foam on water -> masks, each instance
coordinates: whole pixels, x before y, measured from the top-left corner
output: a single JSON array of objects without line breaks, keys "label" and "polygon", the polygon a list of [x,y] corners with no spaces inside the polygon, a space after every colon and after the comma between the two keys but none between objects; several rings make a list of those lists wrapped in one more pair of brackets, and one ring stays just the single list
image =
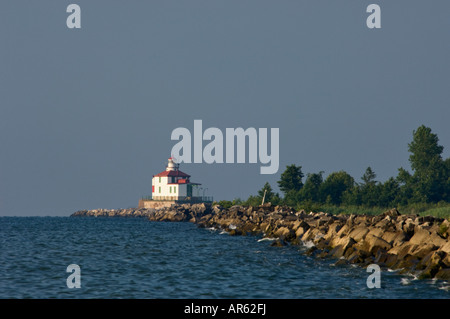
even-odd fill
[{"label": "foam on water", "polygon": [[277,238],[265,237],[260,239],[259,238],[258,242],[271,241],[275,241],[276,239]]},{"label": "foam on water", "polygon": [[314,241],[308,241],[306,242],[302,242],[303,246],[307,248],[311,248],[315,246],[316,245],[312,242]]},{"label": "foam on water", "polygon": [[411,279],[404,277],[405,278],[401,278],[401,284],[404,285],[410,285],[411,283]]}]

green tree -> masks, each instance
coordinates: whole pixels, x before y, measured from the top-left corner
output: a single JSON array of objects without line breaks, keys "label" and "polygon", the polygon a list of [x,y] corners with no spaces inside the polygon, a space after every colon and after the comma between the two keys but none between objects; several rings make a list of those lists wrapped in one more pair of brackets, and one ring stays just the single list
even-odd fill
[{"label": "green tree", "polygon": [[340,171],[338,172],[334,172],[329,175],[321,185],[321,193],[325,198],[325,202],[328,204],[340,205],[342,203],[343,197],[344,192],[349,192],[354,187],[355,183],[354,179],[349,174],[344,171]]},{"label": "green tree", "polygon": [[307,177],[305,183],[299,192],[299,198],[302,202],[305,201],[309,201],[314,202],[316,203],[321,202],[322,197],[320,193],[320,188],[323,182],[323,171],[318,172],[320,173],[315,173],[307,174]]},{"label": "green tree", "polygon": [[411,164],[411,168],[416,172],[427,171],[431,165],[435,165],[437,162],[442,161],[441,155],[443,151],[443,146],[438,145],[439,140],[437,135],[431,132],[431,129],[423,125],[413,132],[413,141],[407,145],[410,153],[409,160]]},{"label": "green tree", "polygon": [[412,177],[410,173],[405,169],[402,167],[398,169],[397,181],[401,184],[404,185],[411,183],[412,179]]},{"label": "green tree", "polygon": [[235,205],[242,205],[243,203],[243,202],[240,198],[236,198],[231,201],[227,200],[222,200],[218,202],[215,202],[215,204],[217,204],[223,207],[224,208],[229,208]]},{"label": "green tree", "polygon": [[265,196],[265,201],[270,201],[273,196],[275,195],[273,192],[271,185],[267,182],[266,182],[261,190],[258,191],[258,196],[262,198]]},{"label": "green tree", "polygon": [[367,167],[367,168],[364,174],[361,178],[365,186],[366,185],[374,185],[376,184],[375,177],[376,179],[376,175],[375,173],[372,169],[371,167]]},{"label": "green tree", "polygon": [[350,189],[345,191],[342,195],[342,200],[341,204],[346,205],[356,205],[358,206],[363,205],[361,187],[358,185],[356,185]]},{"label": "green tree", "polygon": [[285,195],[282,201],[284,205],[286,205],[292,207],[298,207],[298,206],[300,202],[300,198],[299,191],[295,190],[289,190]]},{"label": "green tree", "polygon": [[397,199],[398,204],[405,205],[407,205],[412,197],[413,191],[413,184],[414,184],[412,175],[405,169],[402,167],[398,169],[398,173],[396,179],[397,182],[399,186],[399,193]]},{"label": "green tree", "polygon": [[[341,205],[345,205],[347,206],[354,205],[359,206],[363,205],[361,188],[357,185],[355,185],[355,186],[350,189],[349,189],[344,192],[343,193],[341,197]],[[329,197],[329,202],[331,201],[331,197]]]},{"label": "green tree", "polygon": [[281,175],[281,177],[278,183],[280,189],[286,196],[290,192],[294,191],[296,192],[301,189],[303,185],[302,181],[303,175],[301,168],[301,166],[297,166],[294,164],[287,166],[285,171]]},{"label": "green tree", "polygon": [[414,172],[412,181],[414,182],[413,187],[413,201],[436,202],[443,200],[445,195],[447,186],[448,174],[443,160],[441,155],[444,148],[438,144],[439,139],[437,135],[431,132],[431,129],[423,125],[413,132],[413,138],[412,142],[408,144],[408,149],[411,154],[409,158],[412,168]]},{"label": "green tree", "polygon": [[370,206],[371,207],[379,205],[379,194],[380,188],[375,179],[377,174],[373,171],[371,167],[367,167],[367,168],[364,174],[361,178],[363,182],[360,186],[356,188],[359,192],[360,205]]},{"label": "green tree", "polygon": [[448,158],[444,161],[444,165],[447,172],[448,177],[450,177],[450,157]]},{"label": "green tree", "polygon": [[258,196],[251,195],[244,203],[244,205],[251,206],[257,206],[261,205],[261,198]]},{"label": "green tree", "polygon": [[406,169],[400,168],[397,175],[396,180],[399,186],[399,193],[397,197],[397,203],[402,205],[406,205],[414,203],[422,203],[427,202],[427,198],[424,195],[420,190],[418,186],[419,182],[418,181],[418,176],[414,174],[414,175],[410,174]]},{"label": "green tree", "polygon": [[444,165],[446,173],[446,177],[447,177],[445,189],[444,200],[448,202],[450,202],[450,158],[448,158],[444,161]]},{"label": "green tree", "polygon": [[[274,205],[278,205],[280,202],[280,197],[278,193],[274,193],[271,186],[268,182],[266,182],[262,189],[258,191],[258,197],[260,200],[259,204],[260,203],[261,204],[263,197],[265,203],[271,202]],[[265,197],[264,195],[265,192]]]},{"label": "green tree", "polygon": [[400,187],[398,181],[394,178],[392,177],[382,184],[378,185],[379,190],[378,195],[378,200],[377,205],[379,206],[386,207],[395,206],[397,205]]}]

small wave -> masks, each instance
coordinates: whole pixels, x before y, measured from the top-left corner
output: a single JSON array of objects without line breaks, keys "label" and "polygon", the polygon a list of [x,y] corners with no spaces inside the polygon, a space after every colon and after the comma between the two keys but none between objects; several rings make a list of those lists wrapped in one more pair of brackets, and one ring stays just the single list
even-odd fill
[{"label": "small wave", "polygon": [[322,234],[317,234],[314,239],[316,241],[324,237],[324,235]]},{"label": "small wave", "polygon": [[438,289],[446,291],[450,291],[450,285],[447,284],[446,286],[444,283],[444,285],[438,288]]},{"label": "small wave", "polygon": [[404,285],[408,285],[412,283],[410,282],[413,281],[418,280],[418,276],[414,274],[410,273],[405,274],[408,275],[409,275],[410,278],[407,278],[405,277],[401,279],[401,283]]},{"label": "small wave", "polygon": [[259,238],[258,242],[267,241],[273,241],[277,239],[275,238],[265,237],[260,239]]},{"label": "small wave", "polygon": [[407,278],[402,278],[401,280],[401,284],[404,285],[409,285],[411,284],[411,280]]},{"label": "small wave", "polygon": [[396,270],[388,268],[387,271],[390,272],[396,272],[399,270]]},{"label": "small wave", "polygon": [[230,224],[229,227],[229,229],[233,230],[237,228],[236,225],[232,224]]},{"label": "small wave", "polygon": [[303,246],[307,248],[311,248],[315,246],[315,244],[311,241],[306,241],[308,242],[303,242]]},{"label": "small wave", "polygon": [[224,231],[222,231],[218,234],[228,234],[228,232]]}]

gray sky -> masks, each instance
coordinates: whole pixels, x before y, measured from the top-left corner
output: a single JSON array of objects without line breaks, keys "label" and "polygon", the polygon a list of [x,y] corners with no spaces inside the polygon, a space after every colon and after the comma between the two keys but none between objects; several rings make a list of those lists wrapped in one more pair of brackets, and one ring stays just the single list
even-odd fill
[{"label": "gray sky", "polygon": [[[280,170],[275,175],[259,175],[260,164],[181,164],[181,170],[191,174],[193,181],[202,183],[216,199],[246,198],[258,191],[267,180],[278,191],[276,183],[287,164],[302,165],[304,174],[325,170],[325,175],[343,169],[359,180],[367,166],[372,166],[381,182],[396,174],[399,167],[409,168],[407,145],[412,140],[412,131],[423,123],[438,134],[446,158],[450,156],[450,40],[450,2],[446,0],[424,1],[297,0],[157,1],[82,1],[3,1],[0,6],[0,216],[60,215],[67,216],[79,209],[135,207],[140,196],[151,194],[151,176],[163,170],[175,142],[170,139],[171,131],[183,126],[193,131],[194,119],[202,119],[204,128],[275,127],[280,128]],[[366,27],[366,8],[372,2],[381,6],[381,29],[371,30]],[[81,30],[68,29],[66,8],[72,2],[81,6]]]}]

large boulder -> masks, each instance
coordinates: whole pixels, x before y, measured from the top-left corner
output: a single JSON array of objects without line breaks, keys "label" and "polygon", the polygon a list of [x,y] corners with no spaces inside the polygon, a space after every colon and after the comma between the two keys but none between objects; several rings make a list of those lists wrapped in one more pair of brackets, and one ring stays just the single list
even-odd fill
[{"label": "large boulder", "polygon": [[398,264],[399,260],[398,255],[394,254],[390,254],[388,251],[386,254],[387,255],[384,261],[383,260],[384,265],[391,268],[395,268],[395,265]]},{"label": "large boulder", "polygon": [[425,243],[429,241],[430,233],[429,231],[422,228],[417,228],[419,229],[415,230],[414,234],[409,241],[411,244],[415,244],[420,245]]},{"label": "large boulder", "polygon": [[358,242],[365,238],[365,237],[369,232],[370,231],[368,227],[364,226],[358,226],[352,230],[349,234],[348,236],[354,240],[354,241]]},{"label": "large boulder", "polygon": [[79,210],[81,211],[77,211],[71,215],[71,217],[75,217],[88,216],[89,214],[88,215],[88,210]]},{"label": "large boulder", "polygon": [[215,213],[213,214],[218,214],[222,212],[223,211],[223,207],[217,204],[218,205],[214,205],[212,209],[212,211]]},{"label": "large boulder", "polygon": [[359,215],[354,218],[354,225],[364,226],[368,226],[371,222],[371,218],[367,216],[363,215]]},{"label": "large boulder", "polygon": [[306,242],[314,240],[316,237],[316,236],[320,234],[320,230],[316,228],[309,228],[303,235],[301,239],[304,242]]},{"label": "large boulder", "polygon": [[390,216],[386,216],[385,218],[375,224],[375,227],[383,230],[384,231],[395,231],[396,229],[396,225],[393,221]]},{"label": "large boulder", "polygon": [[450,236],[450,220],[446,219],[442,221],[439,226],[439,233],[442,237],[447,239],[448,240]]},{"label": "large boulder", "polygon": [[390,250],[392,247],[390,244],[381,238],[374,235],[372,235],[368,234],[365,238],[364,240],[360,241],[357,245],[357,249],[367,252],[370,255],[375,256],[378,250],[382,249],[386,251]]},{"label": "large boulder", "polygon": [[429,254],[438,248],[438,247],[434,245],[431,243],[425,243],[427,244],[414,246],[414,249],[411,249],[409,253],[414,256],[418,257],[418,258],[422,259]]},{"label": "large boulder", "polygon": [[441,251],[433,251],[429,256],[429,258],[427,258],[426,267],[420,274],[419,277],[420,279],[433,278],[434,278],[437,273],[441,270],[441,266],[443,265],[442,260],[444,256],[445,258],[445,253]]},{"label": "large boulder", "polygon": [[448,241],[444,243],[440,248],[440,250],[444,252],[448,255],[450,255],[450,241]]},{"label": "large boulder", "polygon": [[337,233],[338,238],[339,237],[342,237],[348,235],[349,233],[352,229],[347,223],[341,227]]},{"label": "large boulder", "polygon": [[382,228],[376,227],[371,227],[368,234],[366,235],[369,236],[374,236],[379,237],[381,238],[385,232]]},{"label": "large boulder", "polygon": [[303,221],[301,221],[297,228],[295,232],[295,234],[297,238],[301,238],[310,228],[309,224]]},{"label": "large boulder", "polygon": [[434,277],[438,279],[445,280],[449,281],[450,279],[450,268],[441,268],[435,275]]},{"label": "large boulder", "polygon": [[324,237],[324,239],[328,241],[336,237],[338,232],[341,228],[342,227],[341,223],[337,222],[333,222],[335,223],[330,224],[328,228],[327,234]]},{"label": "large boulder", "polygon": [[294,238],[295,238],[295,233],[290,229],[286,227],[281,227],[275,231],[274,234],[277,237],[281,239],[289,241],[290,240]]},{"label": "large boulder", "polygon": [[391,232],[387,231],[389,232],[384,232],[381,237],[383,239],[394,247],[402,244],[406,239],[406,235],[403,231]]},{"label": "large boulder", "polygon": [[435,232],[430,232],[430,231],[420,227],[416,227],[415,233],[414,234],[409,241],[409,242],[413,244],[422,245],[427,243],[431,243],[437,246],[441,246],[445,244],[446,240],[441,237]]},{"label": "large boulder", "polygon": [[399,216],[401,215],[397,209],[395,208],[392,209],[387,211],[382,214],[384,217],[389,216],[391,218],[395,219]]},{"label": "large boulder", "polygon": [[280,239],[278,239],[274,241],[270,244],[270,246],[275,247],[279,247],[286,246],[287,244],[284,240]]},{"label": "large boulder", "polygon": [[416,224],[414,220],[410,218],[408,218],[403,224],[402,229],[408,236],[412,236],[414,233],[414,231]]},{"label": "large boulder", "polygon": [[351,248],[356,242],[352,237],[348,236],[347,237],[339,238],[335,237],[330,243],[332,250],[330,251],[330,255],[335,256],[333,257],[339,258],[345,255],[349,248]]}]

